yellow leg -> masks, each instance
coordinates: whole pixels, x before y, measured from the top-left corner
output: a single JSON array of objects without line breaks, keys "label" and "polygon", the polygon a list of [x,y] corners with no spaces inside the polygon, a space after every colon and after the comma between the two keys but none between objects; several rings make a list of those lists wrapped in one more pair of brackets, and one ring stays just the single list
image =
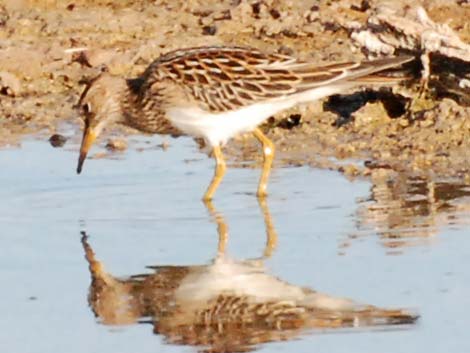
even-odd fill
[{"label": "yellow leg", "polygon": [[223,255],[225,252],[226,246],[228,239],[228,227],[221,213],[217,211],[210,200],[203,200],[204,204],[215,221],[217,225],[217,230],[219,238],[218,243],[218,255]]},{"label": "yellow leg", "polygon": [[259,205],[263,214],[267,237],[266,244],[263,256],[266,258],[270,257],[277,245],[277,239],[278,239],[276,231],[273,224],[272,218],[269,211],[265,198],[258,198]]},{"label": "yellow leg", "polygon": [[267,182],[269,177],[274,155],[275,148],[273,143],[269,140],[259,128],[256,128],[253,132],[254,136],[261,142],[263,150],[263,155],[264,159],[262,172],[258,187],[257,194],[258,197],[265,197],[267,194],[266,190],[267,188]]},{"label": "yellow leg", "polygon": [[203,200],[207,201],[212,199],[215,192],[217,188],[222,180],[226,170],[226,165],[223,156],[222,151],[220,146],[215,146],[213,149],[213,155],[216,161],[216,166],[214,175],[212,181],[203,197]]}]

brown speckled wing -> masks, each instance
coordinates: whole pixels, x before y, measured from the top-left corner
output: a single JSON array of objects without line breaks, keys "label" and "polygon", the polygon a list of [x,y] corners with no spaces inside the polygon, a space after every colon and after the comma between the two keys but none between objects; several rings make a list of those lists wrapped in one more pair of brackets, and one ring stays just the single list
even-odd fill
[{"label": "brown speckled wing", "polygon": [[303,92],[330,83],[362,77],[374,72],[398,65],[412,58],[393,58],[361,63],[342,63],[319,67],[313,62],[303,62],[288,56],[277,54],[266,54],[254,49],[231,47],[207,47],[178,50],[165,55],[153,62],[142,76],[148,85],[158,81],[169,80],[180,85],[197,101],[201,102],[201,106],[213,112],[222,112],[242,107],[261,101],[285,97],[294,94]]}]

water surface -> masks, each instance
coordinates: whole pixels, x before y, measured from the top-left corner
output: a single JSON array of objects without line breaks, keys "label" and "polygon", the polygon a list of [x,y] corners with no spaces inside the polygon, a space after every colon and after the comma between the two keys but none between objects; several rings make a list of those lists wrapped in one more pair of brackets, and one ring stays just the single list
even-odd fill
[{"label": "water surface", "polygon": [[[415,324],[371,327],[356,324],[351,327],[302,330],[293,337],[286,335],[286,340],[256,345],[249,348],[261,351],[330,352],[415,352],[470,351],[470,341],[465,337],[469,326],[470,288],[470,187],[460,183],[374,175],[371,181],[349,181],[335,172],[316,170],[304,167],[275,169],[269,185],[270,196],[263,207],[254,196],[260,169],[230,168],[210,208],[199,201],[212,175],[213,161],[197,151],[191,139],[177,139],[167,151],[157,148],[138,152],[134,147],[116,158],[88,160],[81,176],[74,175],[78,146],[70,144],[64,149],[54,149],[46,142],[26,141],[21,148],[0,151],[1,170],[0,177],[0,220],[2,227],[0,266],[1,297],[0,350],[16,352],[115,352],[192,352],[203,348],[172,343],[164,334],[157,334],[145,318],[123,325],[110,325],[101,317],[95,317],[88,301],[91,277],[82,242],[84,238],[106,271],[114,277],[127,277],[153,272],[147,266],[184,266],[209,265],[220,256],[220,226],[226,227],[225,258],[237,263],[250,259],[262,261],[266,273],[294,286],[310,288],[336,298],[350,298],[356,302],[389,309],[405,309],[421,316]],[[135,140],[134,144],[157,146],[162,140],[157,138]],[[266,242],[270,227],[277,237],[273,243]]]}]

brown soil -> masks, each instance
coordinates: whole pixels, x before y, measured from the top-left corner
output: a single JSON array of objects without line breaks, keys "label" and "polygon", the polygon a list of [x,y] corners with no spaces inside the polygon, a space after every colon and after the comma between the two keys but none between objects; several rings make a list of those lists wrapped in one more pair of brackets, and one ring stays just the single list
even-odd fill
[{"label": "brown soil", "polygon": [[[314,59],[319,63],[364,58],[359,49],[354,47],[347,32],[338,24],[346,19],[364,23],[380,1],[320,0],[312,7],[312,1],[184,0],[130,1],[56,0],[4,0],[0,5],[0,147],[19,143],[25,135],[34,133],[42,139],[63,131],[64,123],[71,122],[76,127],[74,141],[79,139],[80,116],[73,108],[83,88],[79,81],[94,76],[105,66],[114,74],[130,77],[137,75],[156,57],[173,49],[191,46],[225,44],[256,47],[268,51],[288,53],[303,58]],[[264,126],[278,148],[278,164],[309,165],[339,170],[350,176],[370,175],[375,169],[387,169],[408,175],[436,178],[456,177],[470,184],[470,117],[468,108],[449,98],[437,99],[431,94],[415,100],[412,109],[407,111],[401,101],[395,97],[399,112],[394,114],[387,109],[387,99],[394,94],[382,91],[368,91],[345,97],[346,101],[336,99],[317,102],[279,114]],[[470,6],[463,1],[422,0],[423,4],[434,21],[448,23],[466,42],[470,41]],[[261,158],[254,139],[242,138],[228,146],[229,153],[235,160]],[[340,106],[359,103],[358,111],[343,113]],[[404,97],[417,96],[417,84],[411,84]],[[80,52],[78,48],[88,48],[86,52]]]}]

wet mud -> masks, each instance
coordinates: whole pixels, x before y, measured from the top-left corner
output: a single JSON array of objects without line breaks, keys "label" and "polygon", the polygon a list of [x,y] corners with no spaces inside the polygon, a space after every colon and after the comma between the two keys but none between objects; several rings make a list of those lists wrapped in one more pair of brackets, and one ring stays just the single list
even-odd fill
[{"label": "wet mud", "polygon": [[[344,23],[354,21],[362,25],[376,9],[383,5],[381,1],[320,1],[313,7],[309,1],[288,2],[284,1],[125,1],[117,2],[95,1],[14,1],[6,0],[0,6],[0,146],[19,144],[25,135],[34,134],[43,139],[64,132],[64,123],[74,128],[67,133],[71,143],[77,141],[82,120],[74,107],[83,88],[82,81],[97,75],[104,68],[114,74],[129,77],[137,76],[151,61],[167,51],[188,46],[233,44],[259,48],[266,51],[281,52],[322,63],[364,58],[360,48],[354,44]],[[366,91],[350,93],[286,111],[272,118],[264,125],[264,129],[277,146],[277,165],[306,165],[337,170],[351,177],[371,176],[376,169],[389,170],[412,178],[421,177],[439,181],[455,178],[466,183],[470,183],[470,115],[464,100],[452,96],[440,97],[432,85],[424,95],[419,95],[419,78],[405,86],[386,91],[376,88]],[[463,1],[420,1],[435,22],[444,22],[451,16],[450,25],[463,41],[470,40],[470,31],[467,20],[470,13],[470,6]],[[243,136],[228,144],[227,151],[234,162],[261,159],[257,144],[251,136]],[[102,139],[101,147],[109,146],[106,153],[118,152],[127,148],[127,143],[120,141],[117,148],[112,137],[137,133],[127,128],[117,127]],[[354,110],[345,111],[345,107],[354,106]],[[403,0],[402,7],[411,5]]]}]

